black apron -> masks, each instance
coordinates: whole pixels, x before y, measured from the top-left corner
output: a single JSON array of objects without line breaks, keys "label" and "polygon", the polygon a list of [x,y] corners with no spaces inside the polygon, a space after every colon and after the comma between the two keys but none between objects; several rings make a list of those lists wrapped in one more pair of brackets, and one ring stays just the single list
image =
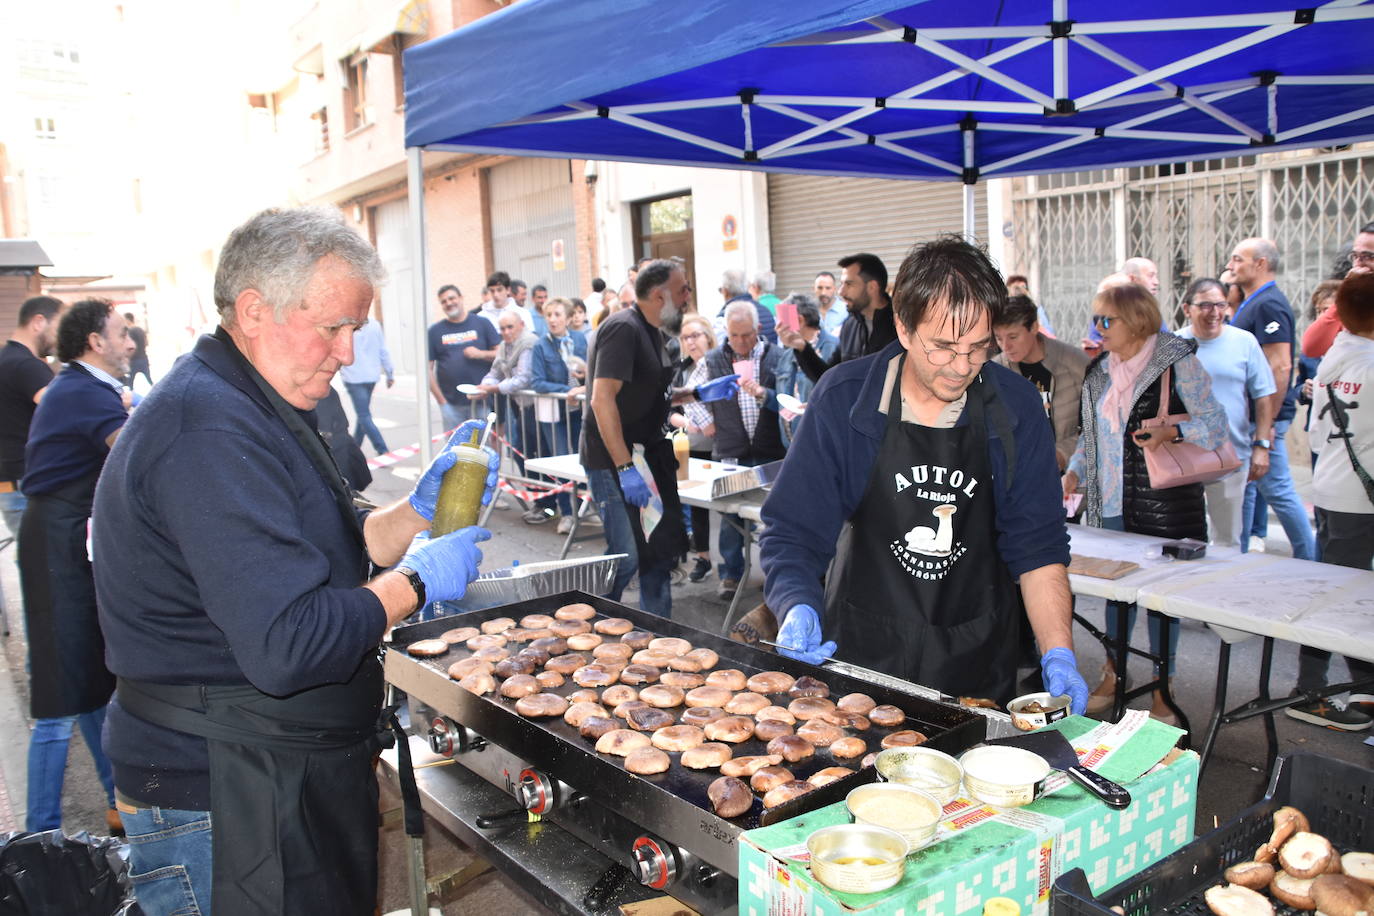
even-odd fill
[{"label": "black apron", "polygon": [[980,376],[968,389],[965,426],[942,430],[901,422],[901,379],[906,356],[902,357],[890,399],[884,436],[861,503],[850,521],[848,548],[838,562],[826,614],[826,637],[838,643],[837,658],[959,696],[985,697],[1004,702],[1012,696],[1016,676],[1018,621],[1017,590],[996,545],[994,482],[987,453],[986,409],[995,389]]},{"label": "black apron", "polygon": [[[284,698],[267,695],[250,686],[176,686],[119,680],[118,699],[121,707],[143,720],[207,740],[210,764],[213,865],[213,908],[219,916],[270,916],[301,913],[373,914],[377,898],[378,790],[374,770],[374,755],[390,741],[395,715],[381,709],[384,681],[379,655],[368,652],[348,683],[312,688]],[[351,494],[317,431],[261,378],[221,329],[216,332],[232,359],[260,389],[333,492],[343,520],[363,547],[359,581],[366,579],[366,549]],[[407,812],[408,833],[419,817]]]},{"label": "black apron", "polygon": [[29,497],[21,524],[18,554],[29,653],[30,715],[36,719],[78,715],[105,707],[114,689],[114,678],[105,667],[103,636],[99,626],[92,568],[87,553],[87,523],[90,516],[98,471],[51,493]]}]

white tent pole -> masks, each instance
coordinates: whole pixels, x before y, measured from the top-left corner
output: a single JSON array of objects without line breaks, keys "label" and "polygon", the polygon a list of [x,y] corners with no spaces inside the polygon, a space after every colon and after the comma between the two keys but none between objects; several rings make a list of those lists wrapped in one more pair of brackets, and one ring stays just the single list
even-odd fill
[{"label": "white tent pole", "polygon": [[[1069,36],[1067,34],[1053,38],[1053,93],[1056,99],[1069,99],[1068,61],[1067,56]],[[1068,0],[1053,0],[1053,21],[1061,23],[1068,21]]]},{"label": "white tent pole", "polygon": [[975,141],[976,133],[976,124],[970,116],[962,126],[965,175],[963,189],[963,227],[965,238],[972,243],[976,238],[975,212],[974,214],[976,182],[977,178]]},{"label": "white tent pole", "polygon": [[412,282],[415,314],[416,378],[416,403],[418,426],[420,466],[427,466],[432,457],[430,393],[428,379],[428,324],[427,320],[428,279],[427,235],[425,221],[423,170],[422,162],[423,150],[419,147],[407,148],[407,175],[411,248],[413,255]]},{"label": "white tent pole", "polygon": [[972,58],[927,37],[925,33],[918,31],[915,36],[914,44],[930,53],[999,85],[1043,107],[1055,109],[1055,102],[1049,96],[1011,77],[983,64]]},{"label": "white tent pole", "polygon": [[1276,141],[1282,143],[1300,136],[1374,115],[1374,106],[1367,107],[1281,132],[1276,137]]},{"label": "white tent pole", "polygon": [[963,231],[966,239],[972,242],[976,241],[975,199],[976,185],[965,183],[963,187]]}]

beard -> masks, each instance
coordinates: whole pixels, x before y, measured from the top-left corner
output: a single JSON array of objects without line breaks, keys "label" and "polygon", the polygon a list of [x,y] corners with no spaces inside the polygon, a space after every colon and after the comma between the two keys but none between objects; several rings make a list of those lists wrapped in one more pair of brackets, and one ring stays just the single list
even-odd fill
[{"label": "beard", "polygon": [[681,332],[684,316],[683,310],[666,304],[660,314],[660,318],[662,329],[671,335],[676,336]]},{"label": "beard", "polygon": [[865,289],[854,298],[847,301],[847,310],[852,315],[859,315],[870,306],[870,298]]}]

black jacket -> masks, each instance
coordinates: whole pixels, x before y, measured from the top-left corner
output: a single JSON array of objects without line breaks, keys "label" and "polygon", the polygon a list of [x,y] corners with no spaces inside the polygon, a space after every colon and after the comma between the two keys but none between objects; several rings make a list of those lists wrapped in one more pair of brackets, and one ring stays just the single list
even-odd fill
[{"label": "black jacket", "polygon": [[797,364],[813,382],[818,382],[824,372],[842,362],[877,353],[897,339],[892,303],[889,298],[886,307],[874,311],[872,332],[861,318],[851,316],[842,323],[839,336],[840,345],[829,361],[825,360],[808,344],[795,354]]}]

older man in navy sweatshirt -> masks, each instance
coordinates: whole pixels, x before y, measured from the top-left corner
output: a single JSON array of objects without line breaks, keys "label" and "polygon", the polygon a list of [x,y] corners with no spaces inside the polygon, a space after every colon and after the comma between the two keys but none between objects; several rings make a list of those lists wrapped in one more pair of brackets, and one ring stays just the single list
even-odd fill
[{"label": "older man in navy sweatshirt", "polygon": [[[353,358],[352,333],[365,322],[382,269],[375,251],[332,210],[265,210],[233,232],[221,253],[214,288],[221,323],[162,379],[119,436],[97,488],[94,516],[95,576],[109,669],[119,678],[105,733],[141,904],[148,913],[373,914],[376,905],[377,791],[372,761],[378,749],[383,682],[377,647],[385,630],[431,601],[458,597],[476,574],[485,530],[469,527],[431,540],[423,535],[433,517],[441,477],[457,458],[450,448],[436,458],[407,499],[371,512],[360,510],[319,435],[314,407],[329,393],[332,376]],[[468,421],[454,435],[462,442],[480,421]]]},{"label": "older man in navy sweatshirt", "polygon": [[[814,663],[830,655],[952,694],[1008,700],[1015,683],[1019,628],[1018,585],[1039,645],[1047,690],[1071,696],[1075,713],[1085,708],[1088,692],[1072,650],[1068,538],[1059,494],[1053,435],[1036,390],[1016,373],[991,363],[994,325],[1005,302],[1005,285],[985,253],[955,236],[913,248],[898,272],[892,299],[898,340],[872,356],[844,363],[825,374],[813,393],[784,467],[764,506],[761,550],[766,602],[782,623],[777,638],[785,653]],[[847,548],[837,557],[835,545],[848,525]],[[830,566],[826,589],[820,574]]]}]

